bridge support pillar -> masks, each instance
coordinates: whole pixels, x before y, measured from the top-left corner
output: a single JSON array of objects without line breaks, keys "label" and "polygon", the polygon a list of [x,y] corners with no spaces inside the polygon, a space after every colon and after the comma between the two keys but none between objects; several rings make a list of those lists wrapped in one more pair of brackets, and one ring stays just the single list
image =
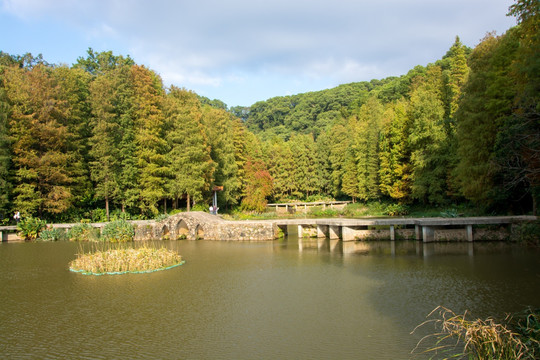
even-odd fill
[{"label": "bridge support pillar", "polygon": [[320,238],[324,238],[329,237],[329,226],[327,225],[317,225],[317,237]]},{"label": "bridge support pillar", "polygon": [[415,225],[415,239],[418,240],[422,240],[422,227],[419,225]]},{"label": "bridge support pillar", "polygon": [[390,239],[391,241],[395,241],[395,229],[394,225],[390,225]]},{"label": "bridge support pillar", "polygon": [[473,234],[473,232],[472,225],[468,225],[466,226],[467,236],[467,240],[470,242],[474,241]]},{"label": "bridge support pillar", "polygon": [[298,225],[298,238],[302,238],[303,236],[303,227],[302,225]]},{"label": "bridge support pillar", "polygon": [[8,232],[6,231],[0,231],[1,237],[1,241],[3,242],[8,241]]},{"label": "bridge support pillar", "polygon": [[428,242],[432,242],[434,241],[434,237],[435,229],[431,226],[422,226],[422,234],[423,242],[427,243]]},{"label": "bridge support pillar", "polygon": [[339,239],[340,235],[340,227],[338,226],[333,225],[329,225],[329,230],[328,234],[329,239]]}]

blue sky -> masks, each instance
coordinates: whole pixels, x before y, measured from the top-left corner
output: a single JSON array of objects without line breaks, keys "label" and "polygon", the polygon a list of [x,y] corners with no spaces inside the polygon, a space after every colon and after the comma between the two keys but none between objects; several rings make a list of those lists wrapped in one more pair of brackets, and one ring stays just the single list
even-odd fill
[{"label": "blue sky", "polygon": [[473,47],[489,32],[503,33],[515,24],[515,19],[505,16],[513,0],[231,0],[0,0],[0,50],[12,54],[41,53],[48,62],[71,65],[91,47],[96,51],[112,51],[116,54],[129,55],[139,64],[143,64],[160,74],[166,86],[173,85],[186,88],[213,99],[220,99],[230,106],[247,105],[272,97],[320,90],[346,83],[403,75],[416,65],[426,65],[441,58],[459,35],[465,45]]}]

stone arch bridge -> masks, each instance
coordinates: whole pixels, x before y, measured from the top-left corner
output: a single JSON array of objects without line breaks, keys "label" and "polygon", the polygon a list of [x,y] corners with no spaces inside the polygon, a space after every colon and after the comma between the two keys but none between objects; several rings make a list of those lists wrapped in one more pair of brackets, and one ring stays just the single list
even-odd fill
[{"label": "stone arch bridge", "polygon": [[148,222],[137,224],[135,238],[135,240],[164,239],[176,240],[180,239],[195,240],[199,239],[212,240],[243,240],[247,241],[266,240],[273,240],[276,236],[278,228],[273,222],[241,221],[226,221],[217,216],[208,213],[195,211],[175,214],[159,222]]}]

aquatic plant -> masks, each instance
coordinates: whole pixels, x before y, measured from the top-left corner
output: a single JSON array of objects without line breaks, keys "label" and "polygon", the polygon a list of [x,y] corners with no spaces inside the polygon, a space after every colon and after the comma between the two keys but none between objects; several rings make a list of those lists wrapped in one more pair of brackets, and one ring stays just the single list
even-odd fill
[{"label": "aquatic plant", "polygon": [[[457,315],[452,311],[439,305],[427,317],[435,317],[424,322],[418,326],[413,331],[428,324],[434,324],[436,332],[423,337],[412,352],[416,352],[424,342],[432,342],[423,353],[440,354],[449,354],[445,359],[453,358],[513,360],[518,359],[537,359],[539,342],[526,330],[522,329],[520,334],[509,326],[512,317],[507,315],[506,324],[496,322],[493,318],[470,320],[466,319],[467,312],[462,315]],[[526,322],[524,327],[538,326],[538,315],[531,321]],[[530,330],[538,337],[538,328]]]},{"label": "aquatic plant", "polygon": [[184,263],[181,256],[177,252],[163,248],[158,248],[143,246],[138,248],[123,248],[109,249],[78,254],[76,259],[70,263],[70,271],[77,272],[87,275],[121,274],[130,273],[145,273],[163,270],[178,266]]}]

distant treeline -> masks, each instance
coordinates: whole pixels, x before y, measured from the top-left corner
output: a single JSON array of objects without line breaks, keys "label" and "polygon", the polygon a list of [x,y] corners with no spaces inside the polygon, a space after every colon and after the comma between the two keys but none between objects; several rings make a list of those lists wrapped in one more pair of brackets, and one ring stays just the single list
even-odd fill
[{"label": "distant treeline", "polygon": [[458,38],[443,58],[435,63],[416,67],[404,76],[343,85],[329,90],[275,98],[255,103],[250,107],[228,107],[223,102],[202,97],[190,91],[172,86],[166,90],[156,73],[126,57],[91,50],[71,67],[47,64],[40,56],[0,54],[0,213],[5,214],[18,210],[24,215],[37,215],[57,220],[82,218],[98,208],[112,208],[148,216],[177,207],[208,206],[214,185],[224,186],[218,197],[221,208],[240,205],[246,209],[262,209],[266,200],[276,201],[320,197],[346,198],[440,205],[458,202],[471,202],[487,210],[529,212],[539,198],[540,132],[540,55],[539,14],[537,1],[519,0],[510,9],[520,24],[503,35],[488,34],[474,50],[463,46]]}]

